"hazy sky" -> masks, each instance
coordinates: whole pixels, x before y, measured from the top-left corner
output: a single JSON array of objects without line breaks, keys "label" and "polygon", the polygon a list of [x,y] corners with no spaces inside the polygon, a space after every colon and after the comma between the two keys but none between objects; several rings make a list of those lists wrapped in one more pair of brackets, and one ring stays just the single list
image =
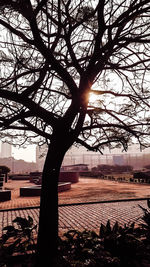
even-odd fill
[{"label": "hazy sky", "polygon": [[29,148],[20,148],[12,147],[12,157],[16,158],[17,159],[22,159],[29,162],[36,161],[36,149],[35,145],[31,145],[29,146],[27,147]]}]

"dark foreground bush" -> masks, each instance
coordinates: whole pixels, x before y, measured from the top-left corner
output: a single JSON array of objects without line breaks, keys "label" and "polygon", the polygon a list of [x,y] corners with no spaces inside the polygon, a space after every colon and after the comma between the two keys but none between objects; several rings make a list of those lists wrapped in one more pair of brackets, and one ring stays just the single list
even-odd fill
[{"label": "dark foreground bush", "polygon": [[[30,266],[28,263],[34,258],[36,248],[35,239],[35,231],[37,227],[38,226],[33,224],[33,219],[29,216],[28,215],[28,219],[20,217],[16,217],[13,221],[13,225],[9,225],[3,228],[3,232],[4,232],[1,238],[0,239],[0,267],[5,266],[15,266],[16,263],[17,262],[22,262],[22,266]],[[31,253],[32,255],[33,257],[31,257]]]},{"label": "dark foreground bush", "polygon": [[100,229],[100,233],[98,236],[95,232],[87,231],[79,232],[74,230],[70,231],[65,234],[65,240],[61,241],[60,251],[67,261],[73,266],[79,267],[86,266],[92,267],[95,266],[101,266],[124,267],[129,266],[131,267],[150,266],[150,245],[144,235],[145,233],[141,227],[135,228],[133,223],[128,226],[120,227],[117,222],[113,227],[110,226],[110,222],[108,220],[107,225],[101,225]]},{"label": "dark foreground bush", "polygon": [[[141,207],[143,211],[142,223],[136,227],[134,223],[127,225],[121,226],[116,222],[114,226],[111,226],[109,219],[106,225],[101,224],[99,233],[98,234],[93,231],[85,231],[81,232],[76,230],[71,230],[64,234],[64,238],[59,239],[58,254],[58,262],[56,263],[56,267],[84,267],[82,266],[94,267],[150,267],[150,210]],[[17,217],[13,222],[13,224],[17,224],[17,227],[13,226],[8,226],[3,229],[5,232],[1,238],[0,247],[0,258],[3,259],[0,266],[2,267],[35,266],[35,253],[36,247],[34,243],[34,231],[37,227],[33,225],[33,221],[31,217],[27,219]],[[26,256],[20,265],[14,265],[13,260],[15,253],[18,253]]]}]

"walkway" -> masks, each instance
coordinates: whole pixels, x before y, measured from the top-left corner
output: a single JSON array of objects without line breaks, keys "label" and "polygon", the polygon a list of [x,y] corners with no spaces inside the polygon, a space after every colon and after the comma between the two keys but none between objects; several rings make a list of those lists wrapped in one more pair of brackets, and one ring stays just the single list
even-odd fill
[{"label": "walkway", "polygon": [[[140,205],[147,209],[146,198],[150,198],[150,185],[128,184],[119,183],[111,181],[96,179],[89,179],[81,178],[77,184],[72,184],[71,190],[59,193],[59,232],[61,234],[70,229],[75,229],[82,230],[86,229],[99,231],[100,223],[105,224],[109,218],[113,225],[117,220],[121,225],[135,221],[140,224],[143,213],[139,205]],[[33,219],[35,224],[38,224],[40,197],[19,197],[19,188],[23,186],[33,185],[27,181],[7,181],[9,182],[4,186],[12,190],[12,201],[0,202],[0,234],[3,227],[7,225],[11,225],[16,216],[28,217],[29,214]],[[125,198],[145,198],[145,200],[131,201],[121,201]],[[90,204],[86,203],[82,204],[81,202],[88,202],[94,202]],[[120,199],[117,202],[113,199]],[[109,202],[104,200],[111,200]],[[76,205],[72,203],[78,203]]]},{"label": "walkway", "polygon": [[[99,231],[100,223],[106,224],[107,220],[109,219],[112,225],[117,221],[122,225],[127,224],[130,222],[137,221],[135,222],[140,223],[143,212],[139,205],[147,209],[147,203],[146,199],[144,200],[124,201],[99,203],[83,204],[80,203],[76,205],[72,204],[68,205],[59,205],[59,231],[61,236],[65,231],[70,229],[85,230],[83,229]],[[12,220],[17,216],[26,217],[31,216],[33,219],[35,224],[38,224],[39,207],[28,207],[24,208],[19,208],[7,210],[0,210],[0,233],[3,227],[7,225],[12,224]]]},{"label": "walkway", "polygon": [[[143,185],[143,184],[120,183],[113,181],[97,179],[81,178],[80,177],[79,182],[71,185],[71,190],[65,191],[59,193],[59,204],[66,204],[66,203],[70,204],[75,203],[88,202],[108,200],[123,199],[134,198],[150,198],[150,184]],[[0,202],[0,209],[8,209],[38,206],[40,205],[40,197],[20,197],[20,187],[29,186],[35,185],[27,181],[17,181],[13,180],[13,181],[9,180],[8,183],[5,183],[4,187],[11,190],[11,201]]]}]

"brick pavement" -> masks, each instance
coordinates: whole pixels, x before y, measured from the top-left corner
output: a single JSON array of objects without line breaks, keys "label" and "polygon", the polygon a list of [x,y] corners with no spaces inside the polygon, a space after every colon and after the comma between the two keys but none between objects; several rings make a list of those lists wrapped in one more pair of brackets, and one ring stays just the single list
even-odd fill
[{"label": "brick pavement", "polygon": [[28,186],[32,186],[35,184],[28,182],[30,181],[18,181],[12,180],[14,181],[9,180],[7,181],[9,182],[4,184],[4,188],[7,189],[11,190],[11,200],[3,202],[0,202],[0,209],[10,209],[22,207],[27,207],[36,206],[40,205],[40,197],[20,197],[20,187]]},{"label": "brick pavement", "polygon": [[124,225],[124,223],[129,224],[127,223],[135,221],[140,224],[143,213],[140,207],[138,206],[140,205],[145,208],[147,207],[147,202],[148,201],[144,200],[142,201],[120,202],[87,204],[82,205],[66,206],[59,207],[59,228],[60,232],[64,232],[69,229],[85,230],[92,230],[99,231],[100,225],[101,223],[106,224],[108,220],[109,219],[112,225],[117,221],[122,225]]},{"label": "brick pavement", "polygon": [[[79,205],[59,205],[59,229],[60,235],[69,229],[75,229],[82,230],[86,229],[98,231],[101,223],[106,223],[109,218],[113,224],[117,221],[122,224],[134,221],[140,222],[140,219],[143,213],[142,212],[138,205],[140,205],[146,208],[147,207],[146,200],[138,201],[127,201],[122,202],[102,203],[98,203]],[[19,197],[19,188],[22,186],[32,185],[27,181],[10,181],[4,186],[12,190],[12,200],[10,201],[0,203],[0,233],[3,227],[9,224],[12,224],[12,220],[18,216],[26,217],[29,215],[34,219],[34,223],[38,225],[39,209],[38,207],[40,202],[40,197]],[[93,188],[90,180],[81,179],[80,183],[72,185],[72,189],[66,193],[61,193],[61,204],[69,200],[73,202],[74,201],[94,201],[90,198]],[[95,195],[95,190],[94,193],[94,200],[104,200],[105,198],[109,199],[113,197],[112,190],[108,195],[104,190],[104,196],[99,193]],[[141,193],[136,197],[148,197],[150,187],[146,187],[138,186],[136,184],[136,190],[142,192],[140,191],[145,192],[146,195],[141,195]],[[88,191],[88,199],[86,193],[83,199],[83,194],[81,191],[79,196],[77,193],[79,189],[84,186],[86,190],[91,187],[91,191]],[[99,180],[91,180],[95,186],[98,191],[99,185]],[[124,185],[120,184],[119,186],[123,186],[120,191],[122,192],[122,189],[126,189],[128,193],[130,185]],[[111,188],[117,187],[117,183],[111,183]],[[110,186],[110,181],[101,181],[109,184]],[[128,195],[122,194],[121,197],[122,198]],[[4,211],[1,209],[9,209],[11,210]],[[134,191],[131,197],[135,197]],[[114,194],[115,197],[119,195]],[[132,189],[133,192],[133,186]]]},{"label": "brick pavement", "polygon": [[[61,236],[65,232],[70,229],[85,230],[83,229],[99,231],[100,223],[106,224],[107,220],[110,219],[112,226],[117,220],[122,226],[125,222],[127,224],[131,222],[135,221],[140,224],[143,213],[139,205],[147,209],[147,200],[139,200],[137,201],[129,201],[106,203],[101,203],[73,205],[63,205],[59,206],[59,232]],[[29,214],[33,219],[35,224],[38,224],[39,208],[37,207],[31,207],[27,208],[8,210],[0,210],[0,233],[3,227],[9,224],[11,224],[13,219],[17,216],[28,217]]]},{"label": "brick pavement", "polygon": [[[59,193],[59,203],[61,204],[83,202],[88,202],[104,200],[124,199],[127,198],[150,198],[150,184],[144,185],[140,184],[118,183],[113,181],[97,179],[79,178],[79,182],[71,185],[71,190]],[[0,202],[0,209],[7,209],[23,207],[38,206],[40,205],[40,197],[20,197],[20,187],[26,186],[30,186],[35,185],[27,181],[14,181],[8,180],[8,183],[5,183],[4,187],[11,190],[11,200],[4,202]]]}]

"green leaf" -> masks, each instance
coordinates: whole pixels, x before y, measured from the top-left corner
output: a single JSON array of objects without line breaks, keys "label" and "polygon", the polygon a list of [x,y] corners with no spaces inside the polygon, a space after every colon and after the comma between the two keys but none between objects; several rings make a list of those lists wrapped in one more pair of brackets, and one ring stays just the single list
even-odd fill
[{"label": "green leaf", "polygon": [[21,240],[20,238],[16,240],[15,241],[14,243],[9,245],[7,248],[7,250],[8,254],[12,255],[13,253],[17,251],[17,249],[16,249],[18,244],[20,244]]},{"label": "green leaf", "polygon": [[116,234],[118,232],[119,228],[118,222],[116,220],[116,223],[114,225],[112,230],[114,234],[115,233]]},{"label": "green leaf", "polygon": [[9,235],[5,234],[3,234],[2,237],[2,242],[3,244],[11,237]]},{"label": "green leaf", "polygon": [[33,225],[33,218],[30,216],[28,216],[28,222],[31,228]]},{"label": "green leaf", "polygon": [[25,218],[20,217],[16,217],[13,221],[14,223],[18,223],[16,224],[21,227],[22,231],[25,227],[26,228],[30,226],[30,221],[29,221]]},{"label": "green leaf", "polygon": [[150,199],[147,199],[147,203],[149,209],[150,207]]},{"label": "green leaf", "polygon": [[106,226],[101,223],[100,232],[99,234],[100,238],[104,238],[106,236],[106,232],[107,232]]},{"label": "green leaf", "polygon": [[11,232],[15,231],[15,227],[10,225],[11,226],[7,226],[2,229],[4,230],[8,230],[6,231]]},{"label": "green leaf", "polygon": [[111,229],[110,220],[108,220],[106,225],[106,229],[107,233],[111,233]]}]

